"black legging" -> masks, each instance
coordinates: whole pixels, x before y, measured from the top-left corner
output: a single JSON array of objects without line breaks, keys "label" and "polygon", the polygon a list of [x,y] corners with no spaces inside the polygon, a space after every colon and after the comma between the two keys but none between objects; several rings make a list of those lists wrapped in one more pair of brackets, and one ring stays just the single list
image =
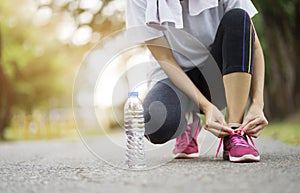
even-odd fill
[{"label": "black legging", "polygon": [[[185,113],[192,111],[199,112],[198,106],[193,102],[168,79],[157,82],[147,95],[143,103],[145,114],[146,137],[153,143],[161,144],[177,137],[185,130],[186,124]],[[218,65],[223,75],[235,72],[239,72],[252,73],[253,67],[253,54],[254,32],[249,15],[243,9],[232,9],[223,16],[218,28],[215,39],[210,49],[211,54]],[[203,76],[198,68],[194,68],[186,73],[199,90],[201,91],[208,100],[211,100],[210,92],[207,84]]]}]

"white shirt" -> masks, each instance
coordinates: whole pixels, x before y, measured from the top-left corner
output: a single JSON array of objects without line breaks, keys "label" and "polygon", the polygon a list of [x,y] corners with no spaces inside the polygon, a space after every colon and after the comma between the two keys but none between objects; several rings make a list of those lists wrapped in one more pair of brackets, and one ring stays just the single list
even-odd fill
[{"label": "white shirt", "polygon": [[[179,0],[127,0],[126,19],[126,25],[127,29],[131,29],[135,27],[143,26],[146,30],[132,32],[133,41],[142,42],[165,35],[173,51],[174,56],[178,64],[179,64],[185,72],[203,63],[207,60],[209,53],[209,47],[213,42],[220,22],[224,14],[228,11],[234,8],[240,8],[246,10],[251,18],[258,12],[250,0],[184,0],[179,2]],[[163,71],[157,63],[151,75],[151,79],[160,80],[168,77]],[[180,17],[182,17],[182,27],[179,18],[179,20],[172,16],[176,13],[181,13]],[[170,13],[170,8],[178,6],[180,4],[180,8],[177,7],[174,13]],[[159,11],[156,3],[160,3],[163,5]],[[148,26],[152,22],[156,24],[155,28]],[[202,1],[202,2],[207,1],[203,6],[199,6]],[[149,16],[152,8],[153,15]],[[164,16],[159,13],[165,13]],[[174,4],[170,4],[170,2],[174,2]],[[183,28],[179,30],[175,28]],[[166,9],[166,13],[165,11],[161,9]],[[163,31],[166,27],[167,30]]]},{"label": "white shirt", "polygon": [[[180,4],[180,0],[147,0],[147,4],[146,8],[145,13],[146,24],[151,24],[162,25],[170,23],[174,24],[176,28],[183,28],[182,8]],[[210,8],[217,7],[218,5],[218,0],[189,0],[189,13],[191,16],[195,16],[199,14],[203,11]]]}]

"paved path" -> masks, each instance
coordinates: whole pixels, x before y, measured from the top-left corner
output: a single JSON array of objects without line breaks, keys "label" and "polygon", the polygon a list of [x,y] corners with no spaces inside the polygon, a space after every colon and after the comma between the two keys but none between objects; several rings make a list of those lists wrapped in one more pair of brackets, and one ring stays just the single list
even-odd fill
[{"label": "paved path", "polygon": [[[190,193],[194,192],[213,193],[221,192],[240,193],[295,193],[300,191],[300,147],[286,145],[277,141],[265,138],[257,139],[257,145],[261,153],[261,162],[257,163],[248,163],[236,164],[214,158],[214,152],[217,146],[215,139],[212,143],[212,138],[206,137],[206,144],[211,144],[205,146],[200,136],[201,151],[203,152],[201,158],[193,160],[171,160],[168,153],[164,156],[170,160],[163,165],[150,170],[142,171],[130,171],[114,167],[98,159],[93,155],[87,149],[79,139],[21,142],[0,143],[0,193],[48,193],[59,192],[63,193],[72,192],[101,192],[106,193],[115,192],[142,193],[140,192],[158,193],[162,192],[179,193],[185,192]],[[101,144],[102,149],[109,152],[109,145]],[[115,153],[111,152],[113,154],[106,154],[115,160]],[[100,137],[95,141],[105,141]],[[212,148],[207,153],[206,150],[211,146]],[[155,156],[150,159],[155,160]]]}]

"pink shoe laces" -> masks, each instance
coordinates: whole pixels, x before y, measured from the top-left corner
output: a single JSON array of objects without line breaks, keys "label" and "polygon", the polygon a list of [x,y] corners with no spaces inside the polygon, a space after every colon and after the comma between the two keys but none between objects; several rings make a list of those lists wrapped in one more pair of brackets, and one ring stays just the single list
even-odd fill
[{"label": "pink shoe laces", "polygon": [[[190,125],[187,125],[186,127],[186,131],[180,136],[176,139],[176,145],[179,146],[185,146],[189,145],[196,146],[198,142],[194,141],[198,139],[195,139],[198,135],[199,134],[201,125],[200,120],[196,120],[198,121],[195,131],[194,135],[192,137],[191,131],[192,133],[192,129]],[[195,143],[190,143],[193,142]]]},{"label": "pink shoe laces", "polygon": [[[232,139],[232,143],[235,144],[239,144],[248,145],[248,143],[244,137],[242,136],[246,135],[250,140],[254,148],[256,149],[256,147],[252,138],[252,137],[246,134],[246,130],[242,128],[243,129],[235,130],[231,130],[230,136],[235,135],[239,135],[242,137],[236,137]],[[223,138],[221,138],[217,149],[216,156],[217,158],[222,144],[223,142]]]},{"label": "pink shoe laces", "polygon": [[183,135],[179,136],[176,140],[176,145],[179,146],[187,146],[190,142],[189,136],[191,131],[191,128],[188,124],[186,127],[186,130]]}]

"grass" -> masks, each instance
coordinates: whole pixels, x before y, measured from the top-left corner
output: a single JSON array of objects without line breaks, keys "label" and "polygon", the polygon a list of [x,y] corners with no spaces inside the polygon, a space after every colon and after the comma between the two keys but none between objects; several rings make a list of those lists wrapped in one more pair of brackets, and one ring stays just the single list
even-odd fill
[{"label": "grass", "polygon": [[[26,140],[45,139],[66,138],[64,137],[73,138],[79,138],[75,123],[68,121],[66,122],[59,122],[57,123],[49,122],[41,124],[37,124],[40,122],[36,122],[36,124],[25,124],[21,122],[23,124],[17,124],[17,122],[7,129],[5,135],[7,139],[12,140]],[[262,136],[270,137],[284,142],[285,143],[296,145],[300,145],[300,113],[298,113],[288,119],[279,122],[273,121],[263,130]],[[97,129],[86,129],[80,134],[87,135],[91,135],[102,134],[108,131],[100,131]],[[205,117],[200,114],[200,118],[204,121]],[[108,130],[109,132],[113,132],[117,130]]]},{"label": "grass", "polygon": [[[41,140],[48,139],[46,140],[55,139],[65,138],[72,139],[80,139],[80,136],[77,129],[75,125],[64,125],[59,127],[59,125],[51,126],[51,128],[48,124],[47,126],[41,128],[37,127],[36,129],[31,129],[19,127],[10,127],[5,131],[5,135],[6,141],[18,141],[37,140]],[[83,137],[90,136],[103,135],[109,133],[119,132],[119,130],[117,129],[109,129],[101,130],[98,128],[84,128],[86,129],[82,129],[78,130]]]},{"label": "grass", "polygon": [[267,126],[264,130],[262,134],[262,136],[265,136],[273,138],[281,141],[288,144],[299,145],[300,145],[300,123],[288,122],[284,121],[286,122],[274,122]]}]

